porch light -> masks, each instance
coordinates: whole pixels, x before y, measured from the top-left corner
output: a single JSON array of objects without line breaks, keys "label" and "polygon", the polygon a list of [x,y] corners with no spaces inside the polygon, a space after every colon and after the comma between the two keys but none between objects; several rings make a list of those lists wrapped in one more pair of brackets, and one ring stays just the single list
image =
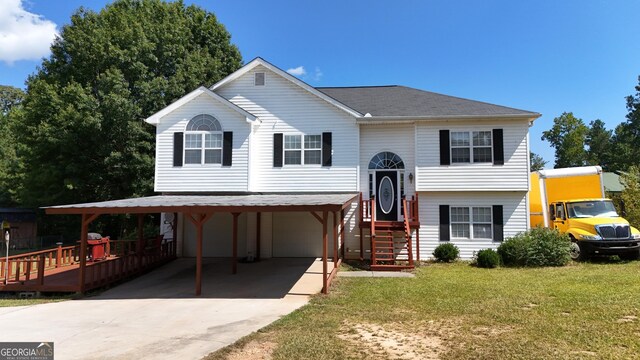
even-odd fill
[{"label": "porch light", "polygon": [[412,182],[413,184],[413,181],[414,177],[412,173],[409,173],[408,178],[411,184]]}]

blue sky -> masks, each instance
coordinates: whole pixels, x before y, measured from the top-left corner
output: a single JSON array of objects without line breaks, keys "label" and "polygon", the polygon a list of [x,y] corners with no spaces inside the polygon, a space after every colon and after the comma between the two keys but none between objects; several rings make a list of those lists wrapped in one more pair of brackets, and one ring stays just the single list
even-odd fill
[{"label": "blue sky", "polygon": [[[640,74],[640,19],[640,1],[470,1],[354,1],[259,1],[193,1],[215,13],[232,35],[232,40],[239,48],[246,62],[258,55],[284,69],[304,68],[302,79],[315,86],[340,86],[397,84],[543,113],[531,130],[531,148],[553,164],[553,150],[540,139],[541,133],[551,127],[553,118],[568,110],[588,122],[600,118],[611,128],[626,119],[625,96],[633,94]],[[70,16],[80,5],[99,11],[108,1],[67,1],[33,0],[20,3],[23,9],[55,24],[58,30],[69,21]],[[35,71],[38,60],[1,61],[4,49],[0,48],[0,83],[22,87],[27,76]],[[21,0],[0,0],[0,35],[3,28],[3,7],[15,6]]]}]

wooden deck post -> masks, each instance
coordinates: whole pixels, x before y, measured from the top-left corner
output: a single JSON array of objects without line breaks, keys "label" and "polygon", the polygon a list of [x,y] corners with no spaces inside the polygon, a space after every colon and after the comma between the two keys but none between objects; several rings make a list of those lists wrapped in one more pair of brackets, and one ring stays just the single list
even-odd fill
[{"label": "wooden deck post", "polygon": [[87,248],[87,244],[88,228],[91,222],[95,220],[99,215],[97,214],[82,214],[81,232],[80,241],[80,252],[79,259],[80,263],[79,268],[79,277],[78,292],[82,294],[85,292],[86,266]]},{"label": "wooden deck post", "polygon": [[55,267],[58,268],[61,266],[62,254],[62,243],[58,243],[58,245],[56,255],[56,263]]},{"label": "wooden deck post", "polygon": [[260,256],[261,238],[261,213],[257,211],[256,218],[256,260],[260,260]]},{"label": "wooden deck post", "polygon": [[322,293],[327,295],[328,291],[328,268],[327,264],[328,240],[328,233],[327,229],[328,215],[328,211],[323,211],[322,223],[323,229],[323,282]]},{"label": "wooden deck post", "polygon": [[237,272],[237,264],[238,232],[238,218],[240,214],[241,213],[232,213],[233,218],[232,239],[233,246],[232,253],[232,274],[236,274]]},{"label": "wooden deck post", "polygon": [[337,268],[338,260],[338,231],[337,216],[337,212],[334,211],[333,214],[333,245],[333,269]]}]

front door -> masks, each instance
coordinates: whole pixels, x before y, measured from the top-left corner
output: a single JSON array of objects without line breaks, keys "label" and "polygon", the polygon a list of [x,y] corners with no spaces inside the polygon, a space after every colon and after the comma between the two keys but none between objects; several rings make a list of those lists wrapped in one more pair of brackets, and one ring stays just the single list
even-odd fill
[{"label": "front door", "polygon": [[399,194],[398,189],[398,171],[376,171],[376,186],[376,220],[398,221],[398,198]]}]

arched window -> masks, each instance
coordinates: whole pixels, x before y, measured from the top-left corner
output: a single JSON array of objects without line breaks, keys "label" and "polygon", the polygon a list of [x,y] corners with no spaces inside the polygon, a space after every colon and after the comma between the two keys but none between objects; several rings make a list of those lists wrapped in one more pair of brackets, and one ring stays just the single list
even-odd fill
[{"label": "arched window", "polygon": [[368,169],[372,170],[395,169],[404,169],[404,164],[402,160],[399,156],[394,153],[390,152],[381,152],[373,156],[369,164]]},{"label": "arched window", "polygon": [[184,148],[184,160],[185,164],[222,164],[222,159],[223,135],[221,126],[218,120],[213,116],[206,114],[201,114],[194,117],[187,123],[185,131]]}]

